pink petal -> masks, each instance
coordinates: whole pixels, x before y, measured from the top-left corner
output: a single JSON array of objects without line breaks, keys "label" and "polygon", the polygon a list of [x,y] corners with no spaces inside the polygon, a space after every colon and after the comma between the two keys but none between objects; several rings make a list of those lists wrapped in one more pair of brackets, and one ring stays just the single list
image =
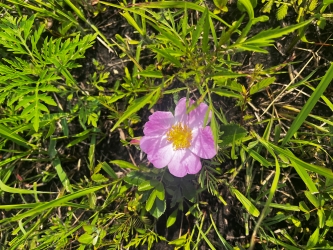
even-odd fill
[{"label": "pink petal", "polygon": [[167,132],[171,127],[174,124],[175,120],[173,114],[170,112],[166,112],[158,111],[153,113],[153,114],[149,116],[149,121],[145,124],[144,129],[143,131],[146,136],[152,136],[157,135],[161,136]]},{"label": "pink petal", "polygon": [[178,151],[173,151],[175,152],[172,159],[168,165],[169,170],[171,174],[177,177],[183,177],[188,174],[194,174],[198,173],[201,169],[202,168],[200,160],[200,158],[188,150],[176,150]]},{"label": "pink petal", "polygon": [[[200,103],[198,107],[191,111],[188,115],[189,119],[188,121],[191,128],[202,127],[204,126],[204,121],[208,111],[208,105],[204,103]],[[207,121],[205,125],[206,125],[210,122],[211,118],[211,112],[209,111],[208,117]]]},{"label": "pink petal", "polygon": [[[186,99],[185,97],[180,99],[175,109],[175,117],[176,121],[182,122],[188,124],[191,128],[202,127],[203,127],[204,121],[206,114],[208,111],[208,105],[204,103],[200,103],[198,107],[197,107],[188,114],[186,112]],[[189,99],[188,103],[188,107],[190,107],[196,102],[191,99]],[[210,122],[211,118],[211,113],[210,111],[207,121],[206,125]]]},{"label": "pink petal", "polygon": [[[179,122],[186,123],[187,125],[188,116],[186,112],[186,97],[182,98],[181,98],[177,104],[175,110],[175,118],[177,122]],[[190,99],[189,102],[189,107],[193,102],[193,100]]]},{"label": "pink petal", "polygon": [[201,158],[208,159],[209,159],[213,158],[216,154],[217,153],[214,141],[212,132],[210,127],[206,126],[205,128],[200,128],[192,130],[192,139],[191,146],[189,150]]},{"label": "pink petal", "polygon": [[148,160],[157,168],[162,168],[168,165],[171,160],[173,157],[175,151],[173,149],[172,145],[168,140],[167,142],[166,136],[159,136],[153,137],[147,136],[143,136],[140,141],[140,146],[141,148],[147,155]]}]

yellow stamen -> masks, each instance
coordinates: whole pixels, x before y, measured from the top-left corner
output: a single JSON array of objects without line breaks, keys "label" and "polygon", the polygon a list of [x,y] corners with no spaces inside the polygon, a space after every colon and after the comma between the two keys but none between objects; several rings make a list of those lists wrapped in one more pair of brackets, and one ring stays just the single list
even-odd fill
[{"label": "yellow stamen", "polygon": [[167,133],[167,140],[171,142],[172,142],[174,150],[185,149],[190,147],[192,139],[192,132],[190,128],[186,125],[183,125],[182,123],[178,123],[174,125],[171,128]]}]

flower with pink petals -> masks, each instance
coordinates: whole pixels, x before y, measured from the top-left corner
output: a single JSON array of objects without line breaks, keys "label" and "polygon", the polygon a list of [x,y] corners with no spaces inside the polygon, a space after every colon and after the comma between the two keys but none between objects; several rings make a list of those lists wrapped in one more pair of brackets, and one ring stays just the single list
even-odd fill
[{"label": "flower with pink petals", "polygon": [[[170,173],[177,177],[183,177],[188,174],[196,174],[202,169],[200,158],[209,159],[213,158],[217,153],[211,129],[209,126],[205,126],[210,122],[210,116],[209,114],[207,124],[204,124],[205,117],[208,111],[208,106],[203,102],[187,114],[186,101],[186,97],[179,100],[175,109],[175,113],[158,111],[149,116],[149,121],[145,124],[144,131],[144,135],[140,141],[140,147],[147,155],[148,160],[157,168],[163,168],[168,166]],[[193,105],[194,101],[189,99],[189,106]]]}]

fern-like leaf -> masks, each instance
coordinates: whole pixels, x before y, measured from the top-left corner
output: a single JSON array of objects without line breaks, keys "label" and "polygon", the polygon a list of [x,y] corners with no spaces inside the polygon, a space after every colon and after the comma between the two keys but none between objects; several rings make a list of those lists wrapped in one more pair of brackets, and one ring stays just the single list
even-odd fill
[{"label": "fern-like leaf", "polygon": [[288,5],[284,4],[283,4],[278,8],[277,15],[276,13],[277,20],[281,20],[284,19],[287,14],[288,10]]},{"label": "fern-like leaf", "polygon": [[274,0],[269,0],[262,9],[262,12],[265,13],[270,13],[272,6],[274,2]]},{"label": "fern-like leaf", "polygon": [[[37,132],[41,126],[42,118],[46,115],[50,113],[49,106],[56,106],[57,104],[50,93],[60,91],[58,81],[63,81],[64,77],[71,87],[77,83],[69,70],[81,66],[74,61],[84,57],[85,50],[91,47],[97,35],[89,35],[82,37],[79,35],[73,38],[63,41],[62,39],[44,38],[41,36],[45,29],[44,25],[39,25],[38,29],[35,29],[34,22],[36,16],[15,18],[8,15],[0,19],[0,45],[12,54],[20,54],[26,56],[11,56],[3,58],[3,62],[0,62],[0,104],[5,105],[10,109],[18,113],[14,114],[26,123],[30,123],[30,130],[32,125],[33,129]],[[89,113],[88,122],[96,126],[97,113],[97,108]]]},{"label": "fern-like leaf", "polygon": [[318,0],[311,0],[309,6],[309,11],[313,11],[316,7],[318,3]]},{"label": "fern-like leaf", "polygon": [[275,39],[294,31],[300,28],[309,24],[312,20],[308,20],[298,24],[289,26],[288,27],[271,29],[265,30],[246,40],[241,43],[235,44],[232,46],[237,47],[247,50],[256,51],[258,51],[264,53],[269,53],[265,50],[261,48],[273,45],[274,39]]}]

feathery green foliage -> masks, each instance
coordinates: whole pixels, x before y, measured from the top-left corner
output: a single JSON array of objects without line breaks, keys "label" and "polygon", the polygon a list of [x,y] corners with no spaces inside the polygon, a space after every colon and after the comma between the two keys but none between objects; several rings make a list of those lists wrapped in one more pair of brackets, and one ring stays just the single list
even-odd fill
[{"label": "feathery green foliage", "polygon": [[[329,83],[332,77],[331,56],[317,56],[324,45],[331,48],[330,40],[315,42],[322,47],[308,56],[301,57],[308,49],[302,43],[309,34],[308,29],[314,22],[324,31],[332,1],[282,1],[264,0],[260,15],[257,0],[241,0],[234,4],[221,0],[214,0],[211,4],[200,1],[184,1],[122,2],[74,0],[52,1],[7,0],[6,4],[0,4],[3,14],[0,23],[0,144],[0,207],[2,214],[0,221],[0,245],[8,249],[135,249],[141,247],[157,249],[167,243],[177,249],[255,249],[258,243],[264,249],[280,248],[291,249],[329,249],[333,247],[331,232],[333,225],[332,119],[327,111],[332,112]],[[166,168],[158,169],[151,166],[133,140],[142,135],[142,128],[151,111],[162,109],[171,111],[182,96],[195,99],[195,106],[205,101],[211,110],[210,125],[219,153],[211,160],[202,160],[202,168],[199,174],[178,178],[170,174]],[[121,67],[111,71],[109,62],[100,62],[96,54],[106,50]],[[108,24],[103,22],[106,16],[127,29],[116,34],[106,34]],[[284,19],[294,11],[299,15],[285,27],[272,27],[272,18]],[[236,222],[244,241],[230,237],[228,221]],[[279,49],[278,43],[289,39],[289,49]],[[276,49],[287,56],[280,60],[274,60]],[[113,15],[122,22],[113,20]]]}]

